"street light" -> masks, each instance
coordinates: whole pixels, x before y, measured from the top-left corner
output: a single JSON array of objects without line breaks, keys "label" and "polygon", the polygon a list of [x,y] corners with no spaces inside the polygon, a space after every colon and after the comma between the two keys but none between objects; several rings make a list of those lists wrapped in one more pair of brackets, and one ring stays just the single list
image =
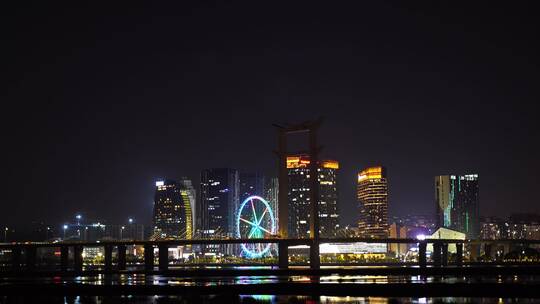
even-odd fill
[{"label": "street light", "polygon": [[123,238],[123,232],[125,228],[125,226],[121,226],[120,235],[120,240],[124,239]]},{"label": "street light", "polygon": [[134,222],[133,218],[129,218],[128,220],[129,224],[132,224]]},{"label": "street light", "polygon": [[68,229],[68,225],[66,224],[64,224],[63,227],[63,237],[64,241],[66,237],[66,230]]},{"label": "street light", "polygon": [[76,215],[77,223],[79,225],[80,225],[80,221],[82,218],[83,217],[79,214]]},{"label": "street light", "polygon": [[4,232],[4,242],[7,243],[7,234],[9,230],[9,228],[7,227],[5,227]]}]

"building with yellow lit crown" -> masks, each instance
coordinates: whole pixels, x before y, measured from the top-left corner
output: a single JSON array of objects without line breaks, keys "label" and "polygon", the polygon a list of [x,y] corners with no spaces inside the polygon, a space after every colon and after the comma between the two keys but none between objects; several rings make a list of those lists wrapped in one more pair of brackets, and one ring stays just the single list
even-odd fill
[{"label": "building with yellow lit crown", "polygon": [[377,166],[364,169],[358,174],[357,187],[357,196],[360,207],[360,219],[358,224],[360,233],[362,237],[373,238],[386,238],[388,235],[388,187],[386,173],[386,169],[381,166]]},{"label": "building with yellow lit crown", "polygon": [[193,234],[193,229],[192,206],[194,203],[190,198],[189,189],[175,181],[171,180],[155,182],[156,187],[154,200],[153,221],[154,228],[153,239],[191,239]]},{"label": "building with yellow lit crown", "polygon": [[[288,195],[289,205],[289,237],[309,238],[310,234],[310,167],[310,160],[308,155],[296,155],[287,157],[287,162],[289,189]],[[319,192],[319,199],[318,203],[320,224],[320,236],[325,237],[334,237],[339,227],[339,217],[337,207],[337,171],[339,168],[339,162],[332,160],[323,160],[319,162],[318,170]]]}]

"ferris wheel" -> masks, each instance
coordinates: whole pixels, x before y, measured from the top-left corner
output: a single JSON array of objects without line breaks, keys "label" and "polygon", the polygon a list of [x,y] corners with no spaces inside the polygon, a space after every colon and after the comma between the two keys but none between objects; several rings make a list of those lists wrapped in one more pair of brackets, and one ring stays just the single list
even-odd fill
[{"label": "ferris wheel", "polygon": [[[236,236],[241,239],[257,239],[268,238],[276,234],[276,220],[275,222],[274,212],[267,201],[261,197],[257,196],[250,196],[243,201],[238,210],[236,222]],[[253,258],[259,258],[264,256],[270,250],[271,244],[269,243],[247,243],[245,244],[241,244],[242,252],[246,257]]]}]

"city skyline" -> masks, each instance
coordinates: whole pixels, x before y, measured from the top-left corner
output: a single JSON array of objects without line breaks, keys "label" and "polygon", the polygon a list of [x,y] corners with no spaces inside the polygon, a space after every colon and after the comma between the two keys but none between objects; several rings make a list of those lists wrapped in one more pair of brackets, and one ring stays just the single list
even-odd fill
[{"label": "city skyline", "polygon": [[[269,195],[268,192],[271,188],[267,185],[270,180],[275,179],[277,184],[277,178],[275,177],[263,175],[257,172],[240,172],[239,170],[232,168],[223,168],[226,170],[230,170],[235,171],[237,183],[238,193],[237,205],[241,203],[246,197],[253,195],[257,195],[268,199]],[[431,219],[436,222],[439,212],[435,207],[433,212],[411,212],[400,214],[395,214],[388,208],[386,212],[385,218],[390,218],[390,216],[404,217],[411,216],[425,216]],[[309,164],[308,155],[300,156],[292,154],[288,159],[288,168],[298,168],[298,164],[303,161],[303,165]],[[387,189],[388,182],[386,179],[387,174],[385,167],[381,167],[383,169],[376,169],[380,168],[376,166],[363,169],[358,172],[356,177],[357,187],[359,180],[359,176],[368,170],[383,170],[385,178],[385,189]],[[320,168],[339,169],[339,162],[332,160],[323,160]],[[192,205],[193,215],[193,227],[196,227],[195,220],[198,216],[194,211],[201,203],[198,198],[193,200],[190,196],[190,201],[196,202]],[[156,186],[165,182],[177,183],[174,179],[160,178],[154,182]],[[358,208],[356,216],[359,217],[351,223],[344,223],[348,226],[354,226],[358,224],[358,221],[361,217],[361,208]],[[184,176],[182,176],[179,181],[185,187],[187,183],[192,188],[192,181]],[[334,176],[330,179],[331,184],[329,185],[337,187],[337,193],[339,193],[339,187],[335,184],[335,181],[340,174],[332,173]],[[193,188],[194,192],[189,194],[197,198],[200,194],[200,189],[201,183],[196,190]],[[221,168],[213,168],[200,171],[204,174],[205,171],[222,170]],[[248,179],[252,179],[249,182],[256,183],[256,187],[249,187]],[[339,195],[336,195],[336,199],[337,211],[339,208]],[[358,188],[355,197],[358,204]],[[494,217],[491,215],[482,215],[482,217]],[[437,195],[434,198],[435,203],[437,203]],[[251,188],[251,193],[245,188]],[[509,216],[516,213],[510,213],[505,216]],[[437,191],[437,186],[432,190]],[[388,192],[384,194],[388,197]],[[155,200],[151,203],[155,205]],[[289,200],[290,205],[293,200]],[[338,220],[338,224],[343,223]],[[149,223],[153,222],[152,218]],[[337,212],[339,219],[339,211]],[[96,218],[104,218],[99,216]],[[439,176],[435,176],[437,179]],[[329,194],[330,196],[335,194]]]},{"label": "city skyline", "polygon": [[[239,205],[247,196],[256,195],[263,197],[271,202],[277,199],[275,193],[271,194],[271,187],[269,183],[271,180],[275,180],[276,193],[277,191],[277,178],[273,177],[265,176],[257,172],[241,172],[233,168],[214,168],[201,171],[202,176],[208,172],[224,170],[228,170],[233,172],[235,182],[238,194],[238,199],[233,199],[234,203],[227,212],[227,214],[232,213],[234,218],[234,213],[233,209]],[[192,223],[190,228],[193,236],[201,223],[197,223],[197,219],[202,220],[201,214],[197,214],[195,210],[201,207],[202,202],[194,198],[201,195],[201,187],[206,183],[196,184],[197,190],[193,187],[192,181],[185,176],[181,176],[178,181],[168,178],[160,178],[152,183],[158,189],[165,184],[175,185],[179,187],[182,198],[185,201],[189,200],[189,205]],[[78,212],[74,218],[75,222],[65,219],[58,223],[50,223],[47,225],[41,220],[42,226],[53,227],[56,225],[64,226],[69,225],[76,225],[83,218],[86,223],[117,223],[125,220],[128,224],[135,220],[133,216],[128,216],[119,221],[111,221],[105,220],[106,216],[100,215],[95,215],[89,220],[86,215],[93,213],[80,210],[84,212]],[[405,218],[411,216],[427,217],[437,223],[440,212],[436,207],[434,212],[411,212],[397,215],[393,213],[385,208],[385,218],[395,217],[399,218],[401,217]],[[302,156],[291,154],[287,161],[287,169],[299,168],[310,163],[307,155]],[[387,192],[388,183],[386,176],[386,168],[374,166],[359,171],[356,179],[359,185],[361,175],[366,175],[369,170],[373,171],[375,175],[380,173],[384,178],[384,186]],[[323,181],[326,183],[330,182],[330,186],[336,187],[335,194],[329,191],[328,197],[334,197],[336,201],[333,208],[339,210],[340,203],[338,198],[339,188],[335,182],[338,176],[337,172],[330,172],[333,176],[327,181]],[[332,160],[322,160],[319,171],[323,168],[335,170],[339,169],[339,162]],[[156,210],[156,197],[153,201],[153,214],[148,222],[140,221],[153,227],[152,230],[155,230]],[[357,209],[356,220],[350,224],[346,223],[342,226],[356,227],[362,219],[362,207]],[[478,222],[480,218],[493,218],[493,216],[481,214],[483,215],[473,217]],[[336,230],[343,223],[339,220],[340,214],[338,210],[337,215],[337,223]],[[438,196],[438,183],[434,188],[436,193],[435,198],[436,204],[440,204],[437,202]],[[460,175],[465,178],[473,177],[477,178],[478,175]],[[275,201],[272,204],[274,210],[278,209]],[[293,200],[289,199],[289,204],[292,209]],[[358,199],[359,191],[355,194],[358,204]],[[447,224],[439,224],[440,227],[445,227]],[[507,217],[517,213],[506,214]],[[442,176],[435,176],[436,180]],[[446,177],[450,177],[455,177],[453,174]],[[325,172],[321,172],[323,178]],[[389,194],[385,192],[385,198]],[[388,220],[387,225],[392,224]],[[225,219],[225,221],[230,221],[230,219]],[[325,212],[320,209],[319,212]],[[478,184],[475,185],[478,189]],[[233,225],[229,223],[228,226]],[[479,204],[477,203],[477,209]],[[277,212],[275,216],[277,217]]]},{"label": "city skyline", "polygon": [[[403,216],[418,215],[432,217],[436,222],[438,215],[437,208],[433,208],[433,212],[428,211],[426,212],[408,212],[403,213],[397,212],[391,208],[388,208],[388,216],[392,215],[397,217]],[[244,174],[257,176],[258,178],[262,178],[262,183],[265,184],[264,180],[269,177],[264,175],[260,173],[260,170],[256,170],[252,172],[242,171],[243,170],[231,169],[237,171],[238,191],[242,190],[241,176]],[[197,226],[196,225],[197,215],[195,212],[196,208],[199,207],[199,198],[195,199],[194,198],[200,196],[200,185],[196,184],[197,190],[189,195],[194,196],[189,199],[194,199],[195,203],[192,210],[193,227]],[[358,220],[361,216],[361,212],[357,210],[357,214],[352,216],[349,213],[348,217],[353,219],[348,222],[338,221],[338,225],[355,227],[358,223]],[[80,210],[76,213],[80,214],[82,210],[86,214],[92,214],[94,218],[98,218],[106,221],[113,222],[118,222],[118,219],[114,220],[110,220],[103,214],[96,214],[95,210],[85,210],[79,209]],[[187,182],[191,188],[191,182],[190,178],[185,177],[185,174],[180,174],[178,179],[185,187]],[[138,219],[143,219],[142,222],[149,224],[154,221],[153,217],[146,214]],[[491,217],[495,216],[504,217],[509,216],[514,213],[499,214],[495,215],[487,213],[489,214],[480,214],[480,216],[485,217]],[[163,181],[173,181],[176,179],[158,178],[151,184]],[[65,219],[57,222],[56,224],[65,225],[67,223]],[[239,198],[243,197],[240,192],[239,192],[238,196],[239,196],[238,202],[243,201]],[[134,212],[127,212],[129,219],[134,217],[130,215]],[[339,198],[337,201],[338,209],[341,204]],[[122,219],[126,220],[126,214],[122,215]],[[335,179],[341,179],[337,173]],[[39,221],[44,222],[40,218],[33,221]],[[435,203],[437,201],[437,197],[435,195],[434,199]],[[357,193],[355,193],[355,200],[357,200]],[[257,189],[254,193],[261,190],[262,189]],[[154,206],[154,200],[150,203]],[[264,185],[262,190],[266,190]],[[193,228],[193,233],[195,233],[195,228]],[[357,182],[358,176],[355,177]],[[270,178],[276,178],[271,176],[270,176]],[[266,195],[261,194],[262,197]],[[295,156],[293,153],[291,156]],[[329,162],[335,162],[334,160]],[[441,225],[442,228],[445,225]],[[244,197],[246,194],[244,192]],[[436,178],[439,176],[435,176]]]},{"label": "city skyline", "polygon": [[2,174],[0,264],[0,302],[109,303],[119,302],[156,303],[337,303],[540,302],[540,204],[537,192],[540,167],[540,55],[538,11],[533,1],[379,1],[258,1],[36,2],[7,1],[1,10],[2,60]]}]

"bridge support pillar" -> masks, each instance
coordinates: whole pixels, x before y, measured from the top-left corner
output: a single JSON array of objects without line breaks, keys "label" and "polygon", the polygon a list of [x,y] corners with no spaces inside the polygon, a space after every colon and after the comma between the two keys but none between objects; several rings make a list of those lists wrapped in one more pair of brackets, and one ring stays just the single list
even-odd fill
[{"label": "bridge support pillar", "polygon": [[443,243],[445,244],[441,244],[442,256],[442,266],[447,266],[448,264],[448,243]]},{"label": "bridge support pillar", "polygon": [[113,249],[112,245],[105,245],[104,248],[104,268],[105,272],[111,272],[112,270],[112,253]]},{"label": "bridge support pillar", "polygon": [[320,269],[320,257],[319,242],[316,240],[312,240],[310,248],[310,268],[313,269]]},{"label": "bridge support pillar", "polygon": [[441,267],[441,250],[442,244],[437,242],[436,242],[434,243],[433,244],[433,258],[434,266],[437,267]]},{"label": "bridge support pillar", "polygon": [[150,272],[148,271],[153,271],[154,267],[154,249],[153,245],[149,244],[145,244],[144,247],[144,255],[145,271]]},{"label": "bridge support pillar", "polygon": [[168,269],[168,245],[164,244],[160,244],[158,245],[159,257],[159,270],[162,271],[167,271]]},{"label": "bridge support pillar", "polygon": [[69,252],[69,247],[67,246],[61,246],[60,249],[60,269],[62,272],[66,272],[68,270]]},{"label": "bridge support pillar", "polygon": [[463,264],[463,243],[457,243],[456,246],[456,265],[458,266],[462,266]]},{"label": "bridge support pillar", "polygon": [[280,269],[288,269],[289,264],[288,259],[288,243],[283,241],[282,241],[278,243],[278,264]]},{"label": "bridge support pillar", "polygon": [[21,260],[22,252],[21,247],[17,246],[18,247],[12,247],[11,254],[11,266],[13,271],[19,271],[21,266]]},{"label": "bridge support pillar", "polygon": [[83,251],[83,246],[77,245],[73,247],[74,257],[74,271],[77,272],[82,272],[83,266],[83,259],[82,255]]},{"label": "bridge support pillar", "polygon": [[510,251],[510,244],[508,243],[504,243],[503,246],[503,256],[509,253]]},{"label": "bridge support pillar", "polygon": [[480,249],[479,244],[472,243],[474,244],[470,244],[470,260],[475,262],[479,260],[478,259]]},{"label": "bridge support pillar", "polygon": [[427,258],[426,253],[427,243],[423,242],[422,242],[420,243],[419,244],[419,258],[418,256],[419,262],[419,266],[423,268],[425,268],[427,264]]},{"label": "bridge support pillar", "polygon": [[490,244],[486,243],[484,246],[484,253],[486,260],[487,261],[491,260],[492,248],[492,244]]},{"label": "bridge support pillar", "polygon": [[127,245],[121,244],[117,246],[118,254],[118,270],[126,270],[126,246]]},{"label": "bridge support pillar", "polygon": [[25,248],[26,258],[26,269],[30,271],[35,270],[36,264],[36,262],[37,248],[33,246],[29,246]]}]

